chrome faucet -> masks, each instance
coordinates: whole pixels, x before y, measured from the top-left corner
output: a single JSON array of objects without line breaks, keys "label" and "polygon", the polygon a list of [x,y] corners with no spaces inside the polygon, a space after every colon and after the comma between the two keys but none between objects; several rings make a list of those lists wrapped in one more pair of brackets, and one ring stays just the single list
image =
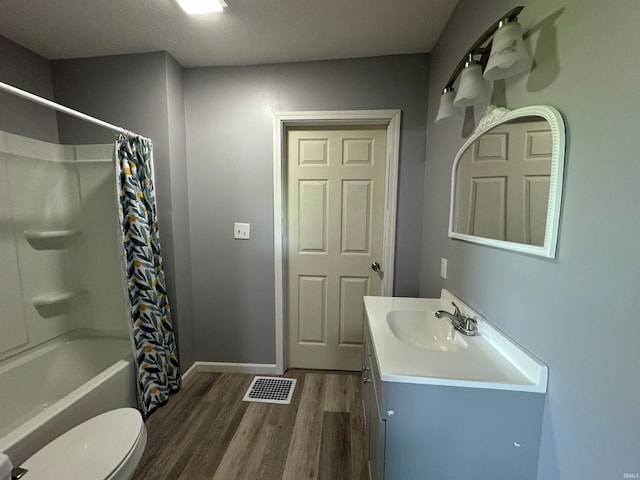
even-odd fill
[{"label": "chrome faucet", "polygon": [[434,313],[437,318],[447,317],[450,320],[454,328],[461,333],[468,336],[474,336],[477,332],[477,320],[463,315],[457,305],[453,301],[452,304],[455,309],[453,313],[448,312],[444,310],[439,310]]}]

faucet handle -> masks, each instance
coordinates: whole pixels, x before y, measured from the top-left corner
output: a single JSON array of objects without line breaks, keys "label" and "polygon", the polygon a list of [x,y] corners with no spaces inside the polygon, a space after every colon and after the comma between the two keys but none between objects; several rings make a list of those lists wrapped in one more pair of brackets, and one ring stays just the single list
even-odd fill
[{"label": "faucet handle", "polygon": [[458,306],[452,300],[451,304],[454,306],[455,309],[453,315],[457,317],[458,318],[462,318],[462,315],[460,310]]},{"label": "faucet handle", "polygon": [[467,335],[472,336],[476,334],[477,332],[477,321],[475,318],[467,317],[463,317],[463,332]]}]

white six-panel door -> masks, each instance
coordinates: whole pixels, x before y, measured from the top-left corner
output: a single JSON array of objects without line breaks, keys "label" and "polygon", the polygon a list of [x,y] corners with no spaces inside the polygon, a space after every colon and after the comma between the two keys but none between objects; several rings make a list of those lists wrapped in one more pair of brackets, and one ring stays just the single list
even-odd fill
[{"label": "white six-panel door", "polygon": [[382,268],[380,273],[372,270],[372,262],[382,262],[386,161],[386,129],[368,126],[361,128],[294,129],[288,131],[287,220],[287,306],[288,367],[359,371],[361,363],[362,333],[364,316],[363,295],[380,295]]}]

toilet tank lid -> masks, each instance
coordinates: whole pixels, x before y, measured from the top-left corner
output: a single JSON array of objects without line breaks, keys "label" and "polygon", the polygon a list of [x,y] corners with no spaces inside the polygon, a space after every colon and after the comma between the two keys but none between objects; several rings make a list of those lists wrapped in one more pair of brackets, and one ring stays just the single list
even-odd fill
[{"label": "toilet tank lid", "polygon": [[144,422],[139,412],[132,408],[121,408],[104,413],[88,420],[68,431],[38,451],[20,466],[27,469],[31,478],[60,478],[105,479],[126,459],[138,440],[144,428]]}]

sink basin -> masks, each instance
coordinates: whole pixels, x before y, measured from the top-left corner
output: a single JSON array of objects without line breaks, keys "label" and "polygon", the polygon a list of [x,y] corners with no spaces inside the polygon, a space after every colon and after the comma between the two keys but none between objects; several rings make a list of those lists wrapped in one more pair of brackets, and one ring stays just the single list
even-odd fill
[{"label": "sink basin", "polygon": [[408,346],[435,351],[448,352],[455,352],[467,349],[467,343],[453,327],[448,319],[434,317],[434,312],[423,310],[395,310],[387,313],[387,322],[390,329],[396,338]]},{"label": "sink basin", "polygon": [[[543,393],[547,390],[548,368],[461,300],[443,288],[440,298],[423,298],[364,296],[366,318],[365,339],[370,345],[381,381],[417,384]],[[436,319],[435,311],[451,309],[452,301],[458,305],[464,315],[477,319],[477,335],[468,337],[453,329],[448,318]]]}]

